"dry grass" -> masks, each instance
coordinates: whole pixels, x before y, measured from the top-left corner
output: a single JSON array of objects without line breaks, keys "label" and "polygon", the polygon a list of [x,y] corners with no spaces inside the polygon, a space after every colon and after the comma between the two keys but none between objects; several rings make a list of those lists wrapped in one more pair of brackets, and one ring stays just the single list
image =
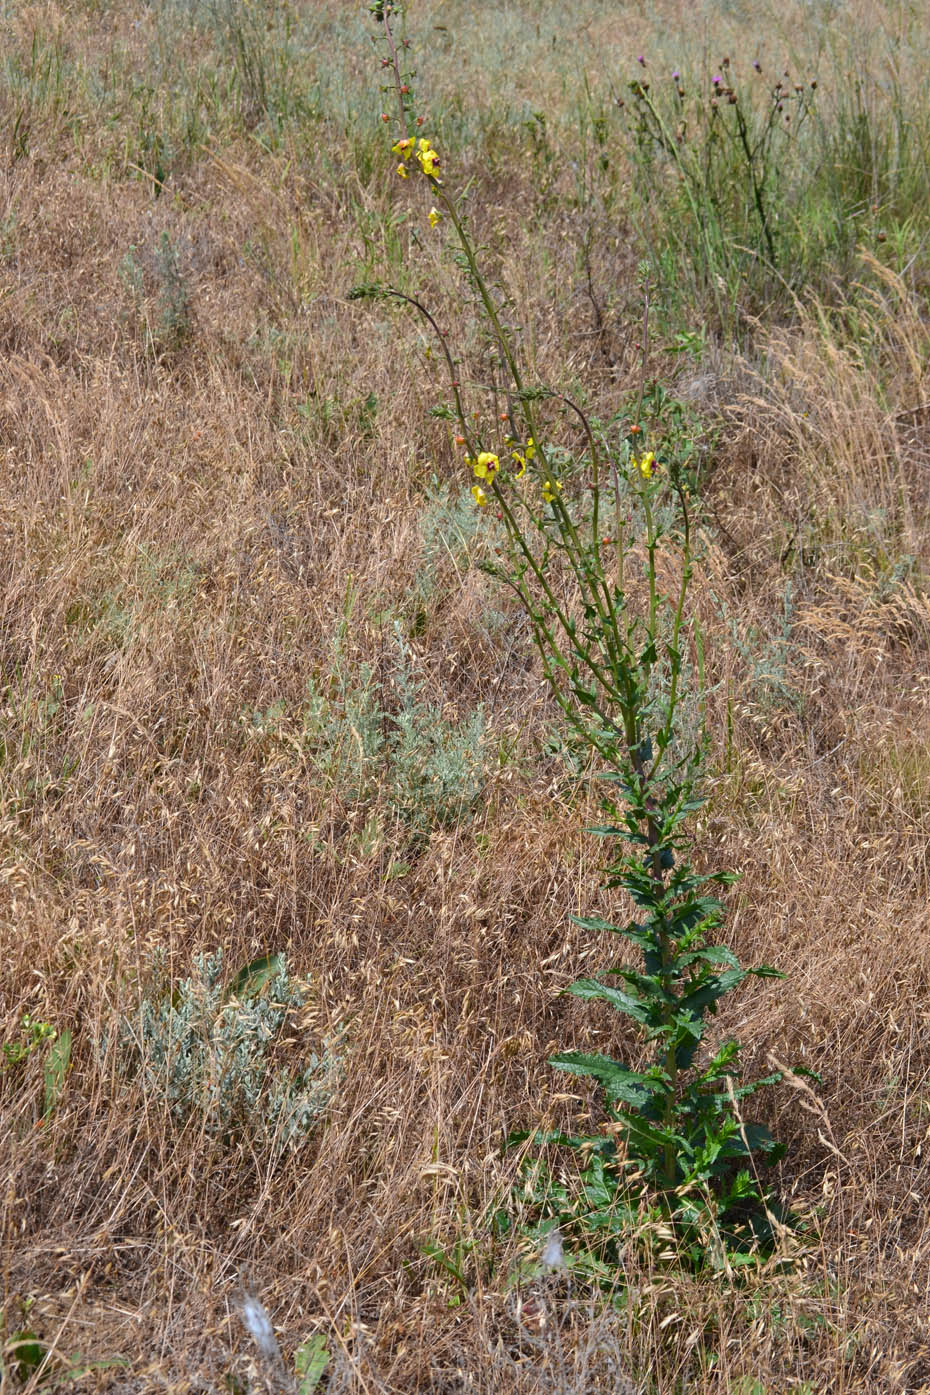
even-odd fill
[{"label": "dry grass", "polygon": [[[473,564],[482,534],[433,561],[431,587],[418,593],[434,474],[459,488],[444,429],[431,417],[416,327],[341,298],[360,273],[393,257],[399,205],[371,134],[366,176],[339,115],[370,82],[341,4],[313,11],[345,86],[322,112],[266,141],[217,107],[205,139],[179,151],[163,194],[144,176],[130,107],[107,126],[87,73],[149,71],[170,11],[34,6],[5,20],[10,52],[28,63],[32,33],[64,55],[60,97],[6,82],[0,107],[11,150],[0,177],[0,429],[5,465],[0,522],[0,1039],[16,1041],[23,1012],[74,1032],[74,1064],[59,1106],[41,1129],[41,1061],[0,1074],[2,1300],[10,1329],[23,1319],[61,1352],[128,1356],[129,1365],[88,1378],[113,1392],[263,1387],[233,1302],[240,1272],[247,1271],[289,1354],[311,1330],[324,1331],[333,1353],[333,1392],[734,1391],[899,1392],[930,1390],[930,921],[927,913],[930,770],[927,312],[918,285],[876,263],[855,321],[813,304],[789,327],[761,326],[751,358],[708,357],[681,386],[725,424],[706,482],[708,522],[698,601],[706,631],[716,780],[699,835],[707,864],[741,870],[727,932],[744,960],[776,962],[790,977],[745,991],[720,1027],[744,1038],[750,1060],[804,1063],[824,1076],[816,1100],[800,1085],[773,1094],[774,1131],[789,1144],[780,1184],[813,1219],[801,1265],[738,1289],[631,1266],[631,1311],[611,1319],[553,1280],[516,1298],[502,1286],[508,1248],[490,1238],[482,1218],[516,1166],[500,1147],[509,1128],[571,1117],[578,1107],[545,1063],[547,1052],[616,1032],[559,991],[611,954],[567,920],[601,903],[596,846],[582,834],[586,802],[544,743],[559,728],[518,615]],[[174,982],[219,944],[233,967],[280,949],[312,986],[300,1033],[311,1044],[346,1028],[345,1074],[326,1126],[299,1155],[276,1160],[176,1123],[120,1069],[112,1029],[152,986],[154,948]],[[397,710],[393,618],[401,619],[425,692],[451,723],[484,704],[490,731],[479,806],[421,839],[407,838],[375,795],[360,807],[322,773],[305,733],[308,679],[326,682],[341,621],[345,672],[368,666],[386,712]],[[596,409],[610,411],[636,371],[626,310],[637,301],[628,242],[596,241],[591,275],[607,320],[600,330],[575,253],[587,224],[563,169],[547,209],[526,229],[514,211],[534,196],[529,172],[498,171],[477,145],[461,155],[483,181],[473,214],[517,300],[543,378],[584,384]],[[592,2],[590,33],[621,69],[635,36],[680,15],[667,7],[648,24],[632,6],[616,34],[612,9]],[[465,1293],[424,1260],[420,1241],[475,1240]],[[176,253],[187,305],[177,333],[167,321],[163,234]],[[437,39],[436,107],[457,90],[455,60]],[[466,132],[501,119],[489,90],[463,109]],[[213,40],[200,29],[188,61],[206,63]],[[427,285],[436,273],[425,250],[410,273]],[[270,731],[253,719],[278,705]]]}]

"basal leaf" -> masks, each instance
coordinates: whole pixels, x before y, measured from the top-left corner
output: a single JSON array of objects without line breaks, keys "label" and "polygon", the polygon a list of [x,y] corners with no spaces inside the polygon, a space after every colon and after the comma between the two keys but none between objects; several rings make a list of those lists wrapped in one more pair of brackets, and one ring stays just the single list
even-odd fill
[{"label": "basal leaf", "polygon": [[65,1029],[50,1043],[46,1055],[44,1067],[44,1105],[43,1120],[47,1120],[56,1106],[60,1098],[71,1059],[72,1037],[70,1030]]},{"label": "basal leaf", "polygon": [[279,952],[257,958],[240,969],[226,991],[226,998],[240,998],[260,993],[269,981],[282,973],[285,969],[285,956]]},{"label": "basal leaf", "polygon": [[298,1378],[298,1395],[310,1395],[318,1386],[329,1365],[331,1357],[323,1335],[318,1333],[310,1337],[297,1349],[294,1359],[295,1371]]}]

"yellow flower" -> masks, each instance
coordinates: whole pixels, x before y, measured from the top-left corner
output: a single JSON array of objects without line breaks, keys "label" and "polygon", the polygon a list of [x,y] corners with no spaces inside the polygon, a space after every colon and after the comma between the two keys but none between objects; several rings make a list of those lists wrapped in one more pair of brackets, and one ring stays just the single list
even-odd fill
[{"label": "yellow flower", "polygon": [[651,478],[657,463],[653,452],[648,451],[638,458],[634,456],[632,459],[633,467],[638,469],[643,479],[648,480]]},{"label": "yellow flower", "polygon": [[402,178],[407,178],[408,176],[405,164],[402,162],[397,165],[397,174]]},{"label": "yellow flower", "polygon": [[392,146],[392,151],[402,159],[406,159],[408,154],[414,146],[413,138],[406,138],[400,140]]},{"label": "yellow flower", "polygon": [[418,143],[417,158],[424,173],[430,176],[434,175],[439,162],[439,155],[432,147],[428,139],[421,138]]},{"label": "yellow flower", "polygon": [[480,479],[492,481],[495,474],[500,468],[498,455],[490,452],[481,452],[472,464],[475,475]]},{"label": "yellow flower", "polygon": [[534,439],[531,435],[522,451],[513,450],[512,455],[514,462],[520,466],[519,470],[515,473],[515,478],[521,478],[526,470],[527,462],[532,460],[535,457],[536,451]]},{"label": "yellow flower", "polygon": [[562,483],[558,481],[554,483],[547,478],[544,482],[542,490],[543,496],[546,502],[552,502],[562,490]]},{"label": "yellow flower", "polygon": [[435,228],[441,219],[441,214],[434,206],[429,210],[428,219],[431,227]]},{"label": "yellow flower", "polygon": [[479,506],[483,507],[488,504],[488,497],[484,490],[478,485],[474,485],[471,491],[476,502]]}]

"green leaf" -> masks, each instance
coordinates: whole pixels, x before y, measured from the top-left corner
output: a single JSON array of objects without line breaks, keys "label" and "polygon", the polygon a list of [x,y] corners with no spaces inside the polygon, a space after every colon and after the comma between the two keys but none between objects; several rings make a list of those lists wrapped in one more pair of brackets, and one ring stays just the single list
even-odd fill
[{"label": "green leaf", "polygon": [[449,1254],[445,1248],[437,1242],[430,1240],[425,1240],[418,1243],[418,1247],[421,1252],[436,1263],[460,1284],[465,1288],[467,1283],[463,1268]]},{"label": "green leaf", "polygon": [[317,1387],[329,1365],[331,1357],[322,1334],[317,1333],[305,1341],[297,1350],[294,1357],[295,1371],[298,1377],[298,1395],[310,1395]]},{"label": "green leaf", "polygon": [[761,978],[784,979],[787,977],[786,973],[772,966],[766,965],[762,965],[751,968],[748,972],[753,975]]},{"label": "green leaf", "polygon": [[377,283],[364,283],[351,288],[347,293],[347,300],[375,299],[384,298],[390,296],[390,291]]},{"label": "green leaf", "polygon": [[594,931],[606,931],[621,934],[625,933],[622,928],[597,916],[585,917],[570,915],[569,920],[581,928]]},{"label": "green leaf", "polygon": [[701,961],[707,964],[724,964],[733,968],[739,968],[739,961],[732,951],[724,946],[712,946],[688,952],[677,957],[673,962],[673,966],[676,971],[680,971],[695,962]]},{"label": "green leaf", "polygon": [[127,1367],[130,1363],[125,1357],[118,1356],[89,1360],[85,1360],[78,1351],[66,1358],[67,1363],[59,1374],[59,1379],[65,1381],[76,1381],[81,1380],[94,1371],[117,1366]]},{"label": "green leaf", "polygon": [[653,1074],[645,1074],[631,1070],[610,1058],[599,1054],[567,1052],[549,1058],[549,1065],[580,1076],[590,1076],[600,1081],[604,1088],[609,1103],[622,1102],[640,1110],[658,1093],[665,1094],[665,1082]]},{"label": "green leaf", "polygon": [[705,1008],[714,1004],[729,991],[739,985],[747,977],[748,971],[738,968],[733,968],[710,978],[694,991],[683,997],[681,1001],[682,1008],[691,1013],[702,1014]]},{"label": "green leaf", "polygon": [[72,1033],[65,1028],[50,1044],[46,1054],[44,1069],[44,1105],[43,1120],[47,1121],[59,1101],[70,1062],[72,1042]]},{"label": "green leaf", "polygon": [[592,979],[581,979],[570,985],[565,991],[584,1000],[600,1000],[608,1002],[618,1011],[643,1024],[648,1024],[651,1016],[648,1006],[640,1000],[620,990],[603,985]]},{"label": "green leaf", "polygon": [[40,1366],[48,1350],[35,1333],[29,1329],[23,1329],[13,1333],[5,1345],[4,1355],[10,1359],[10,1363],[19,1380],[24,1380]]},{"label": "green leaf", "polygon": [[226,992],[225,998],[240,998],[260,993],[270,980],[284,972],[286,967],[284,954],[279,953],[258,957],[239,970]]}]

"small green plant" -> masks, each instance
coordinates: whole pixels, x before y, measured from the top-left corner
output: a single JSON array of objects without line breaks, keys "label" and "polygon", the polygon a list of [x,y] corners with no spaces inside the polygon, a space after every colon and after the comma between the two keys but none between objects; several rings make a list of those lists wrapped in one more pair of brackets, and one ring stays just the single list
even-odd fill
[{"label": "small green plant", "polygon": [[87,1360],[79,1351],[68,1355],[56,1351],[55,1346],[44,1341],[31,1326],[26,1325],[33,1300],[14,1300],[21,1325],[9,1330],[12,1325],[8,1309],[0,1309],[0,1389],[27,1387],[34,1390],[59,1390],[82,1380],[92,1372],[129,1364],[122,1356]]},{"label": "small green plant", "polygon": [[[299,1147],[321,1123],[330,1104],[341,1072],[338,1044],[330,1043],[311,1053],[296,1070],[275,1060],[286,1028],[306,1002],[306,987],[291,976],[284,956],[276,954],[252,961],[224,985],[224,955],[196,956],[193,974],[179,983],[170,995],[143,998],[135,1018],[124,1020],[120,1038],[125,1057],[149,1094],[163,1100],[179,1123],[195,1116],[206,1133],[229,1143],[243,1135],[278,1152]],[[156,982],[161,966],[155,962]]]},{"label": "small green plant", "polygon": [[310,680],[300,742],[320,772],[347,803],[361,805],[373,802],[378,794],[391,814],[413,838],[423,836],[436,827],[451,824],[473,807],[484,785],[485,715],[480,707],[457,721],[446,715],[440,705],[429,701],[410,645],[396,616],[391,621],[390,664],[381,682],[370,664],[351,665],[346,654],[347,630],[343,624],[333,642],[329,673]]},{"label": "small green plant", "polygon": [[24,1014],[21,1020],[22,1037],[17,1040],[4,1042],[1,1047],[0,1072],[20,1066],[34,1053],[41,1051],[43,1055],[43,1110],[40,1122],[46,1124],[60,1099],[71,1058],[72,1035],[68,1028],[60,1032],[49,1023],[34,1020],[29,1014]]},{"label": "small green plant", "polygon": [[181,267],[178,251],[167,231],[163,231],[156,250],[154,260],[155,274],[158,290],[155,338],[159,347],[169,351],[177,350],[189,339],[192,329],[190,297],[186,279]]},{"label": "small green plant", "polygon": [[[146,348],[155,354],[176,353],[190,340],[193,329],[190,294],[179,251],[167,231],[163,231],[154,249],[132,245],[120,263],[119,275],[132,300],[144,334]],[[147,293],[150,288],[154,292],[151,299]]]},{"label": "small green plant", "polygon": [[29,1014],[23,1014],[20,1024],[23,1036],[16,1040],[4,1042],[1,1047],[3,1059],[0,1063],[0,1069],[7,1070],[24,1061],[35,1051],[57,1037],[56,1029],[48,1023],[34,1020]]},{"label": "small green plant", "polygon": [[[626,914],[574,918],[584,930],[623,939],[639,956],[609,968],[607,979],[582,978],[567,990],[582,1000],[606,1004],[638,1030],[643,1047],[631,1061],[592,1051],[563,1051],[551,1063],[600,1087],[603,1117],[595,1133],[536,1135],[535,1143],[574,1157],[577,1181],[563,1186],[558,1174],[533,1161],[535,1193],[524,1199],[548,1233],[557,1228],[593,1280],[616,1282],[625,1235],[645,1217],[655,1219],[663,1239],[661,1259],[724,1269],[771,1249],[777,1227],[774,1203],[758,1171],[759,1163],[780,1155],[767,1129],[744,1118],[745,1101],[780,1075],[747,1082],[740,1077],[738,1041],[713,1039],[708,1030],[723,998],[750,977],[782,977],[773,967],[742,968],[732,948],[713,940],[724,913],[715,891],[734,880],[728,872],[697,871],[686,826],[703,801],[700,788],[705,759],[699,696],[688,692],[689,663],[701,669],[700,634],[687,605],[693,568],[692,517],[700,456],[687,410],[643,376],[637,395],[608,423],[594,420],[571,398],[531,380],[480,263],[461,200],[448,190],[446,166],[415,110],[407,40],[394,34],[401,7],[381,0],[369,7],[381,30],[399,130],[393,148],[399,177],[420,179],[433,203],[425,219],[432,229],[450,227],[450,250],[467,277],[503,378],[495,394],[505,411],[476,412],[471,397],[487,389],[468,383],[431,310],[421,300],[390,288],[367,285],[352,294],[411,305],[438,336],[452,399],[433,408],[457,430],[476,505],[498,521],[497,559],[486,568],[510,591],[527,617],[551,692],[573,730],[595,757],[605,820],[591,830],[611,848],[604,881],[608,892],[622,894]],[[648,345],[648,300],[642,335]]]}]

